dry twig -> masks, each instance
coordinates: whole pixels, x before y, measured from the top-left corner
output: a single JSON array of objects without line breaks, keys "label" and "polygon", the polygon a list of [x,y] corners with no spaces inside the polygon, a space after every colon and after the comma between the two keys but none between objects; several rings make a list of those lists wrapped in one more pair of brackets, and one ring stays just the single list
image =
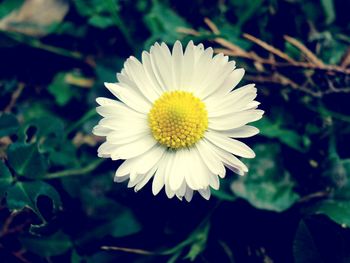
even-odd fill
[{"label": "dry twig", "polygon": [[18,86],[18,88],[13,92],[10,102],[6,107],[4,111],[7,112],[11,112],[12,109],[15,105],[23,90],[25,86],[24,83],[19,83]]},{"label": "dry twig", "polygon": [[113,246],[102,246],[101,248],[102,250],[113,251],[121,251],[129,253],[144,255],[153,255],[157,254],[153,252],[140,249],[129,248]]},{"label": "dry twig", "polygon": [[[304,71],[305,84],[301,85],[293,81],[283,73],[276,70],[280,69],[297,68],[306,70],[319,71],[332,76],[338,74],[344,77],[344,75],[350,75],[350,68],[346,68],[350,63],[350,48],[345,56],[344,56],[341,65],[328,65],[319,59],[315,54],[299,41],[289,36],[285,36],[285,40],[287,41],[300,50],[300,51],[308,61],[297,61],[275,47],[249,34],[243,34],[243,37],[259,46],[269,52],[269,58],[264,58],[252,51],[247,51],[225,39],[222,37],[218,37],[210,40],[222,46],[213,50],[217,53],[222,53],[229,56],[247,59],[253,62],[253,64],[258,72],[262,72],[264,68],[263,65],[269,65],[271,68],[270,76],[250,76],[251,79],[254,79],[259,82],[270,82],[288,86],[297,89],[315,97],[321,97],[328,94],[335,93],[350,93],[350,88],[345,87],[339,88],[329,85],[329,88],[325,90],[313,90],[314,84],[312,84],[310,76]],[[214,35],[219,35],[220,31],[216,25],[207,17],[204,21]],[[185,28],[178,28],[178,32],[198,37],[202,35],[201,33],[193,29]],[[274,57],[275,55],[285,61],[276,61]]]},{"label": "dry twig", "polygon": [[302,43],[296,39],[286,35],[284,37],[287,42],[288,42],[300,50],[310,62],[321,68],[325,66],[325,64],[311,51]]}]

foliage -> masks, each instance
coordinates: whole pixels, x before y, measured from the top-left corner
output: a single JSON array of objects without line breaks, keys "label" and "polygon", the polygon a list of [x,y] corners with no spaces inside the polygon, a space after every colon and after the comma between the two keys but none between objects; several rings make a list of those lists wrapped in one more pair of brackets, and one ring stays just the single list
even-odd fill
[{"label": "foliage", "polygon": [[[350,224],[350,122],[348,102],[350,98],[350,37],[349,2],[337,0],[297,1],[278,0],[183,1],[137,0],[133,1],[113,0],[41,0],[37,1],[5,0],[0,2],[0,53],[2,66],[0,76],[0,257],[2,262],[253,262],[350,262]],[[256,82],[259,99],[267,115],[256,124],[261,134],[250,141],[258,157],[247,162],[250,170],[244,178],[229,173],[208,202],[197,197],[190,203],[167,199],[163,193],[154,198],[148,186],[138,193],[128,190],[126,184],[113,184],[113,174],[120,163],[99,159],[95,153],[101,139],[90,134],[97,121],[95,98],[99,96],[111,96],[103,86],[103,82],[113,82],[125,59],[132,54],[140,58],[141,52],[156,41],[164,41],[171,45],[178,38],[184,45],[191,39],[231,56],[246,71],[245,82]]]}]

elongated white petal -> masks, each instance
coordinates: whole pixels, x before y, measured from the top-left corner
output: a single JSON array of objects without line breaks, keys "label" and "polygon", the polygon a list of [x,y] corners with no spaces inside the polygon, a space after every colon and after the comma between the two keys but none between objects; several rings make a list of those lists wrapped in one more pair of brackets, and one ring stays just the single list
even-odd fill
[{"label": "elongated white petal", "polygon": [[165,183],[165,172],[169,157],[168,153],[167,155],[166,153],[163,158],[159,161],[159,165],[157,170],[154,176],[152,186],[152,192],[155,196],[156,195],[160,192],[163,187]]},{"label": "elongated white petal", "polygon": [[213,117],[209,117],[209,128],[213,130],[220,131],[222,131],[234,129],[245,125],[248,123],[256,121],[261,119],[264,113],[264,111],[260,110],[249,110],[245,111],[239,112],[233,114],[229,116]]},{"label": "elongated white petal", "polygon": [[236,138],[246,138],[251,137],[259,133],[259,129],[253,126],[246,125],[244,126],[234,129],[222,131],[221,133],[229,137]]},{"label": "elongated white petal", "polygon": [[254,158],[255,154],[253,150],[243,143],[237,140],[230,138],[227,137],[219,133],[215,132],[207,132],[205,137],[218,147],[224,150],[236,155],[247,158]]},{"label": "elongated white petal", "polygon": [[106,88],[111,91],[111,93],[117,97],[117,98],[136,111],[140,112],[141,113],[148,113],[151,107],[151,103],[146,100],[143,96],[133,89],[129,87],[123,87],[117,84],[111,83],[105,83]]},{"label": "elongated white petal", "polygon": [[151,135],[147,135],[135,141],[126,144],[120,145],[117,146],[115,151],[111,154],[111,158],[116,160],[119,159],[127,159],[135,157],[140,155],[144,153],[150,149],[157,143]]},{"label": "elongated white petal", "polygon": [[176,151],[174,154],[173,164],[174,168],[170,171],[168,172],[169,174],[169,184],[170,188],[174,191],[177,191],[181,186],[184,180],[184,178],[188,176],[188,165],[185,153],[183,149]]}]

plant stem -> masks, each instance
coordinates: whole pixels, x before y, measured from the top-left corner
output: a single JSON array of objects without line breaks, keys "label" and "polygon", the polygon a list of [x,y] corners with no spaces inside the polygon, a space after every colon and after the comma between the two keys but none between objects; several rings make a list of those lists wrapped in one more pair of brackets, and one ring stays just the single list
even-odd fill
[{"label": "plant stem", "polygon": [[73,124],[66,129],[65,134],[66,136],[73,131],[83,124],[85,122],[91,118],[95,116],[97,116],[96,110],[94,109],[92,109],[85,114],[77,121],[73,123]]},{"label": "plant stem", "polygon": [[96,169],[104,160],[105,159],[97,159],[97,160],[84,167],[80,168],[70,169],[58,172],[53,173],[49,173],[45,175],[41,178],[39,179],[52,179],[66,177],[70,176],[81,175],[86,174]]}]

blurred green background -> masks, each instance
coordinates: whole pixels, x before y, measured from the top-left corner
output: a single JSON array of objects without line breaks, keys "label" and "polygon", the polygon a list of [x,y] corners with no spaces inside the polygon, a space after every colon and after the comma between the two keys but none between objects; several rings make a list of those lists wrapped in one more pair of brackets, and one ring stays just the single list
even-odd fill
[{"label": "blurred green background", "polygon": [[[350,0],[193,0],[152,0],[9,0],[0,2],[0,185],[0,262],[138,262],[221,262],[262,262],[267,263],[350,262],[350,105]],[[260,135],[245,141],[255,149],[257,158],[246,161],[251,171],[243,178],[229,172],[209,202],[196,195],[191,203],[167,198],[163,192],[154,198],[149,185],[137,193],[120,184],[113,183],[114,172],[120,163],[97,158],[96,149],[103,139],[92,135],[91,130],[99,119],[95,111],[95,98],[99,96],[112,97],[103,86],[103,82],[115,82],[115,73],[120,71],[126,58],[131,55],[138,57],[156,41],[164,41],[171,46],[178,38],[185,46],[189,40],[214,47],[216,51],[226,53],[247,71],[243,82],[256,82],[265,117],[255,125],[261,129]]]}]

